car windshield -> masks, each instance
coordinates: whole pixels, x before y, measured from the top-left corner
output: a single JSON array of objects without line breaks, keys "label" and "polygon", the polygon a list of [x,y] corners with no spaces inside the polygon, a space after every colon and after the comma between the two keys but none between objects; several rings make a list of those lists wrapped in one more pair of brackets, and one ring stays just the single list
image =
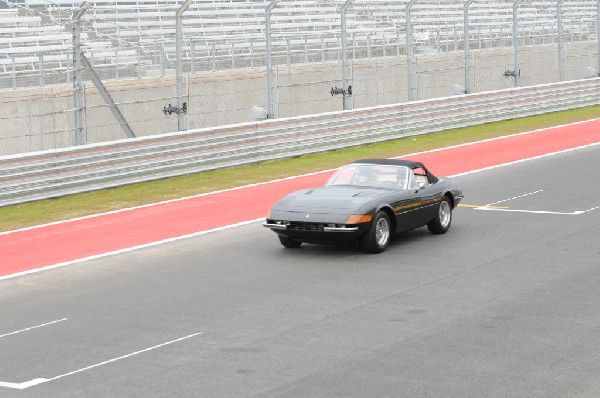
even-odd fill
[{"label": "car windshield", "polygon": [[339,169],[328,181],[326,185],[330,186],[349,185],[367,187],[395,189],[407,189],[409,180],[410,170],[404,166],[365,164],[349,164]]}]

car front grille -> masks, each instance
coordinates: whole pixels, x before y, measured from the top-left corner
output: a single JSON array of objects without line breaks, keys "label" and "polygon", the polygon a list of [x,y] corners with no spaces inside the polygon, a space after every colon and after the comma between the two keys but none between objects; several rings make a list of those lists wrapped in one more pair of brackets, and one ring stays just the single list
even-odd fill
[{"label": "car front grille", "polygon": [[327,225],[328,224],[320,223],[304,222],[292,221],[294,222],[290,222],[288,226],[288,230],[297,231],[318,231],[322,232]]}]

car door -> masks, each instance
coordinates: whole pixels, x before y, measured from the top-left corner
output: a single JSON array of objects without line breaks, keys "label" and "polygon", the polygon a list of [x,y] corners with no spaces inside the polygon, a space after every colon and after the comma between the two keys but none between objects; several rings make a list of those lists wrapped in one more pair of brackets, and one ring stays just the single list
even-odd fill
[{"label": "car door", "polygon": [[401,199],[392,204],[396,217],[397,232],[406,231],[417,227],[419,217],[416,212],[418,211],[419,201],[414,191],[410,191],[408,192],[404,192]]},{"label": "car door", "polygon": [[410,224],[411,228],[417,228],[425,225],[436,217],[438,207],[441,196],[441,191],[437,184],[431,184],[424,170],[420,169],[415,169],[410,172],[409,180],[410,206],[406,215],[406,223]]},{"label": "car door", "polygon": [[429,181],[426,172],[422,169],[415,169],[410,171],[412,171],[414,179],[414,183],[411,187],[411,191],[414,189],[416,203],[412,221],[414,222],[415,227],[423,226],[436,217],[442,193],[438,185]]},{"label": "car door", "polygon": [[412,171],[409,171],[408,176],[408,189],[399,192],[397,198],[392,205],[393,208],[396,215],[397,227],[398,232],[416,228],[422,225],[423,214],[421,214],[423,210],[423,192],[419,187]]}]

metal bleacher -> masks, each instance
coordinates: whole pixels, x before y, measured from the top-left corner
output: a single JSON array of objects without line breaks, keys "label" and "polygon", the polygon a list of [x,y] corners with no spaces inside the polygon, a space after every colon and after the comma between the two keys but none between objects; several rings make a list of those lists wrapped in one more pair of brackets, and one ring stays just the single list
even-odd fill
[{"label": "metal bleacher", "polygon": [[[83,40],[85,53],[103,78],[168,74],[174,69],[175,49],[175,13],[181,2],[170,0],[91,0],[83,21]],[[0,0],[10,8],[0,9],[0,88],[15,87],[18,81],[25,81],[32,85],[55,82],[48,73],[56,71],[57,82],[65,83],[65,76],[69,79],[72,49],[71,27],[73,11],[81,6],[81,2],[73,0]],[[194,0],[183,18],[184,71],[210,70],[265,66],[265,10],[268,0]],[[271,15],[274,64],[291,64],[340,60],[340,7],[343,0],[281,0]],[[405,10],[407,1],[381,0],[357,0],[348,13],[348,34],[350,58],[362,58],[405,54]],[[420,0],[413,8],[411,20],[417,53],[455,51],[463,47],[463,0]],[[475,48],[508,46],[512,38],[512,1],[508,0],[474,1],[470,10],[470,43]],[[528,0],[519,9],[520,36],[526,44],[551,42],[556,31],[556,0]],[[596,0],[567,1],[564,2],[564,32],[573,40],[595,40]]]}]

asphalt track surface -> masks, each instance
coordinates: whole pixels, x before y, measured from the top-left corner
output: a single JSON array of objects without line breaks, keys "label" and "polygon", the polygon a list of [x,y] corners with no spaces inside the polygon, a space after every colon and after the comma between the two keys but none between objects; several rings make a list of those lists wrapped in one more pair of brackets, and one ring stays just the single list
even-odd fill
[{"label": "asphalt track surface", "polygon": [[218,397],[600,397],[600,225],[600,145],[592,146],[458,177],[466,193],[465,204],[484,207],[463,207],[456,209],[451,230],[444,236],[434,236],[422,228],[396,237],[386,252],[370,256],[356,249],[306,245],[296,251],[281,248],[274,234],[256,223],[106,257],[0,282],[0,397],[162,396]]}]

